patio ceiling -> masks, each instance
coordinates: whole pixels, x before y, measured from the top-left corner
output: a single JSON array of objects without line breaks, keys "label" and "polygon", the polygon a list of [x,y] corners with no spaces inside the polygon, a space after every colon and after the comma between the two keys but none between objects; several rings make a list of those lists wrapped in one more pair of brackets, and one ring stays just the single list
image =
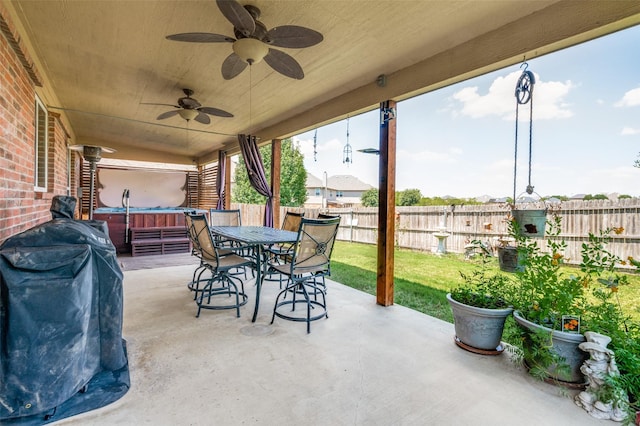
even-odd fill
[{"label": "patio ceiling", "polygon": [[[166,40],[166,35],[185,32],[210,32],[233,36],[233,26],[224,18],[214,0],[175,1],[171,0],[125,1],[30,0],[22,1],[2,1],[22,34],[45,84],[40,90],[52,111],[60,112],[73,137],[72,143],[113,147],[118,151],[108,157],[184,163],[214,159],[217,149],[236,150],[238,133],[256,134],[262,142],[291,135],[375,107],[385,99],[400,100],[542,54],[640,23],[640,1],[491,1],[313,0],[299,1],[241,0],[262,9],[261,21],[268,27],[298,25],[311,28],[325,35],[320,45],[302,49],[283,49],[303,66],[306,78],[297,81],[277,73],[262,61],[231,80],[224,80],[219,69],[232,50],[230,43],[183,43]],[[155,118],[172,107],[143,105],[147,103],[175,104],[182,95],[182,88],[191,88],[202,105],[230,111],[234,118],[213,117],[210,125],[188,122],[177,116],[160,121]],[[387,75],[387,84],[380,88],[375,81],[380,74]]]}]

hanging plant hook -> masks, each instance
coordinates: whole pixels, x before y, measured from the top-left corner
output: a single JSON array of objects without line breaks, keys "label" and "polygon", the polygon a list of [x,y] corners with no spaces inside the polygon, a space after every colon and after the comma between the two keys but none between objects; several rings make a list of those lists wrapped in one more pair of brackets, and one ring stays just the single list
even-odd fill
[{"label": "hanging plant hook", "polygon": [[535,78],[532,72],[527,70],[528,64],[524,63],[525,69],[520,76],[516,85],[515,94],[518,103],[523,105],[528,103],[531,99],[533,94],[533,90],[535,82]]},{"label": "hanging plant hook", "polygon": [[534,193],[534,187],[531,182],[532,160],[532,141],[533,119],[533,91],[535,83],[535,77],[532,71],[528,71],[528,62],[523,62],[519,67],[524,69],[517,82],[515,90],[516,104],[515,142],[514,163],[514,175],[513,198],[514,205],[516,201],[517,156],[518,146],[518,132],[519,110],[519,105],[523,105],[531,102],[529,113],[529,147],[528,180],[528,184],[525,191],[530,195]]}]

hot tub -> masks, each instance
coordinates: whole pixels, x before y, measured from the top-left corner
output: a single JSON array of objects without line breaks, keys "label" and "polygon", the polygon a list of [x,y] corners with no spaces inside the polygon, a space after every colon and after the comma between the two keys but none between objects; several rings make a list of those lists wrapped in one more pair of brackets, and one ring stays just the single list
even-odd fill
[{"label": "hot tub", "polygon": [[129,208],[129,235],[127,235],[126,218],[126,209],[123,207],[101,207],[94,210],[93,218],[96,220],[102,220],[107,222],[109,229],[109,236],[118,253],[127,253],[131,252],[130,238],[125,238],[130,236],[131,229],[185,227],[184,211],[196,211],[199,213],[206,213],[206,210],[181,207]]}]

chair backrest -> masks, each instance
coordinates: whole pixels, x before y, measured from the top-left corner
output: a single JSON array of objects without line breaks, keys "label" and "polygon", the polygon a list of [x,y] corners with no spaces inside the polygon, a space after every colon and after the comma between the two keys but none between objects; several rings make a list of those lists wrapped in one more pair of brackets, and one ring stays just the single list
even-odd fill
[{"label": "chair backrest", "polygon": [[211,226],[241,226],[241,215],[239,209],[230,210],[226,210],[210,209],[210,222]]},{"label": "chair backrest", "polygon": [[291,211],[287,211],[284,218],[281,229],[290,231],[294,232],[298,232],[302,219],[304,216],[304,212],[297,213]]},{"label": "chair backrest", "polygon": [[207,219],[205,214],[190,214],[189,216],[191,224],[191,230],[189,234],[195,247],[202,257],[204,259],[217,262],[218,257],[216,247],[208,225]]},{"label": "chair backrest", "polygon": [[340,215],[335,214],[319,213],[317,218],[320,219],[325,219],[340,218]]},{"label": "chair backrest", "polygon": [[194,233],[192,218],[191,219],[192,215],[196,212],[185,211],[185,225],[187,229],[192,248],[192,255],[200,257],[201,255],[196,235]]},{"label": "chair backrest", "polygon": [[340,220],[340,217],[328,219],[314,219],[302,218],[295,247],[291,265],[291,271],[292,275],[305,274],[303,273],[329,274],[330,266],[330,260]]}]

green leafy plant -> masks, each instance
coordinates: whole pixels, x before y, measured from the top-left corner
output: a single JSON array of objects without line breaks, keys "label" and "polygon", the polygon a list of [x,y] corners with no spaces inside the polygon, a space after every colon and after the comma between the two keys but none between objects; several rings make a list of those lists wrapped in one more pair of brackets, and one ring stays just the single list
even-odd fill
[{"label": "green leafy plant", "polygon": [[494,268],[490,268],[491,258],[491,254],[488,248],[478,240],[474,240],[470,243],[476,250],[476,267],[470,273],[459,271],[460,275],[464,282],[451,290],[451,297],[458,302],[475,307],[491,309],[499,309],[509,307],[509,301],[512,297],[513,282],[505,274],[490,272]]},{"label": "green leafy plant", "polygon": [[618,287],[629,283],[628,275],[617,272],[617,266],[627,264],[637,268],[638,262],[631,258],[623,260],[606,249],[612,238],[612,233],[619,234],[623,232],[623,228],[608,228],[595,235],[590,233],[588,242],[582,245],[582,258],[581,269],[590,285],[594,281],[601,285],[593,285],[586,320],[590,329],[606,335],[612,339],[608,347],[613,350],[620,375],[606,378],[605,386],[600,388],[598,396],[601,401],[611,403],[617,407],[626,408],[628,413],[627,422],[632,423],[636,412],[640,411],[640,326],[623,313],[619,298]]},{"label": "green leafy plant", "polygon": [[518,255],[522,260],[523,270],[516,274],[519,291],[514,294],[513,305],[527,320],[554,330],[567,331],[578,331],[565,329],[573,325],[565,323],[563,328],[562,316],[583,317],[586,308],[585,299],[585,285],[579,277],[561,268],[565,261],[564,252],[566,245],[565,241],[559,238],[561,231],[561,217],[554,214],[547,224],[547,250],[542,249],[540,242],[523,235],[514,220],[509,221],[509,228],[510,236],[515,240],[518,251]]},{"label": "green leafy plant", "polygon": [[[596,234],[589,234],[588,239],[581,247],[581,260],[579,272],[563,267],[565,243],[561,238],[561,218],[554,215],[547,225],[547,246],[544,251],[538,242],[522,235],[513,221],[509,225],[510,235],[515,239],[519,254],[523,259],[524,270],[516,274],[518,291],[514,292],[513,306],[527,320],[556,331],[577,332],[575,325],[580,324],[580,332],[591,330],[611,337],[609,348],[614,352],[620,375],[607,378],[606,385],[599,390],[599,400],[624,408],[628,408],[628,421],[634,420],[640,398],[640,327],[623,313],[618,294],[619,286],[628,285],[628,274],[619,273],[619,267],[629,263],[633,266],[638,266],[638,262],[631,258],[624,260],[610,252],[607,247],[614,235],[623,232],[623,228],[608,228]],[[517,347],[517,355],[530,363],[530,374],[544,379],[547,369],[552,366],[562,373],[567,367],[566,361],[551,350],[551,334],[545,331],[531,332],[520,329],[510,339]],[[563,316],[581,319],[574,323],[562,320]]]}]

